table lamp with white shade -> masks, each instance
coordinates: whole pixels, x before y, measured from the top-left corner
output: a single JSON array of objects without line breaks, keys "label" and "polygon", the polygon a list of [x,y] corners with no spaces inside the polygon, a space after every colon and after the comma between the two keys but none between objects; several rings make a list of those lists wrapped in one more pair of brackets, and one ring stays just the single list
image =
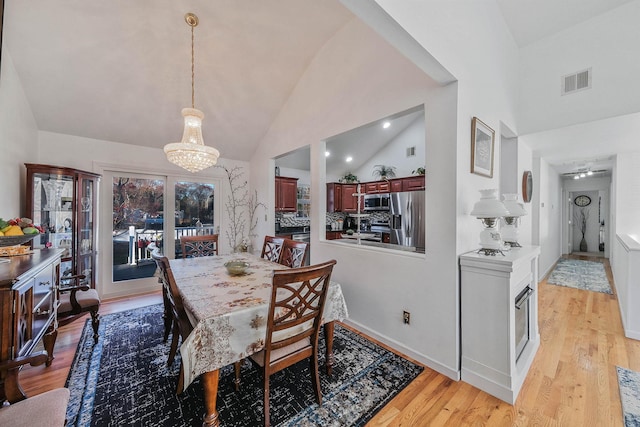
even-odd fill
[{"label": "table lamp with white shade", "polygon": [[503,217],[502,237],[506,244],[507,244],[511,247],[522,247],[518,242],[519,234],[519,227],[520,217],[527,215],[527,211],[525,209],[523,204],[518,202],[518,195],[510,193],[508,194],[502,194],[504,199],[503,203],[509,212],[507,216]]},{"label": "table lamp with white shade", "polygon": [[497,228],[500,219],[510,214],[503,203],[497,198],[497,189],[486,189],[480,190],[481,196],[480,200],[476,202],[470,215],[480,219],[484,228],[480,235],[480,248],[479,252],[483,252],[487,255],[494,255],[510,248],[503,241],[500,233]]}]

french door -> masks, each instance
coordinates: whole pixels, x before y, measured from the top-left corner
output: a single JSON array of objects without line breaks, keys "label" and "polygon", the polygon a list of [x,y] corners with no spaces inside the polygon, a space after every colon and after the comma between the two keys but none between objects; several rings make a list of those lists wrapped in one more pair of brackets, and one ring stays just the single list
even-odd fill
[{"label": "french door", "polygon": [[102,210],[101,235],[102,239],[101,264],[102,294],[110,297],[144,292],[158,288],[155,264],[146,248],[153,242],[169,259],[179,256],[179,237],[183,235],[219,233],[220,210],[216,201],[216,190],[221,187],[218,179],[204,180],[200,178],[139,173],[104,170],[103,175]]}]

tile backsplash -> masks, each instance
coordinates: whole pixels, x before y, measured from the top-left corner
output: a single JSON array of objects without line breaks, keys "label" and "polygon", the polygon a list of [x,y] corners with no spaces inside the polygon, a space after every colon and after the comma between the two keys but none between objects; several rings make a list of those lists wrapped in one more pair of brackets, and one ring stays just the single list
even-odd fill
[{"label": "tile backsplash", "polygon": [[[276,220],[279,219],[280,227],[301,227],[310,225],[310,218],[303,218],[292,215],[276,213]],[[340,220],[345,220],[349,214],[341,212],[334,212],[332,213],[326,212],[326,225],[330,225],[334,222]],[[371,222],[388,222],[390,215],[388,212],[372,212],[368,218],[369,218]]]}]

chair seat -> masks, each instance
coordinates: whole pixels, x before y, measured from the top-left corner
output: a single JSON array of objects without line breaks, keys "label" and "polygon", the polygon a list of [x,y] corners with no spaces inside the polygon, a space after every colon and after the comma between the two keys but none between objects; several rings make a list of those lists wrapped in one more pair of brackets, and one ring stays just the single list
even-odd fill
[{"label": "chair seat", "polygon": [[[79,305],[83,308],[100,305],[100,299],[98,293],[95,289],[90,289],[86,291],[80,291],[76,292],[76,298]],[[59,297],[60,304],[58,309],[58,313],[67,313],[72,311],[72,306],[70,300],[70,293],[61,293]]]},{"label": "chair seat", "polygon": [[5,407],[0,407],[0,426],[24,427],[43,426],[65,426],[66,412],[70,393],[67,388],[58,388],[23,400]]},{"label": "chair seat", "polygon": [[[309,337],[307,337],[288,346],[278,349],[271,351],[271,360],[272,364],[276,362],[285,356],[289,356],[301,350],[311,347],[311,342]],[[250,356],[253,361],[261,367],[264,367],[264,361],[265,351],[263,350]]]}]

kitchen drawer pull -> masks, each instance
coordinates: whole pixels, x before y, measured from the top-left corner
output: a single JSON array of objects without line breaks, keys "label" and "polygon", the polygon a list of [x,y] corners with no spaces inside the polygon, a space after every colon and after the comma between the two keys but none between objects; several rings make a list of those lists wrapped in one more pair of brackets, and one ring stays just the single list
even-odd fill
[{"label": "kitchen drawer pull", "polygon": [[40,284],[38,285],[42,286],[46,286],[51,284],[51,281],[48,281],[44,282],[40,282]]}]

